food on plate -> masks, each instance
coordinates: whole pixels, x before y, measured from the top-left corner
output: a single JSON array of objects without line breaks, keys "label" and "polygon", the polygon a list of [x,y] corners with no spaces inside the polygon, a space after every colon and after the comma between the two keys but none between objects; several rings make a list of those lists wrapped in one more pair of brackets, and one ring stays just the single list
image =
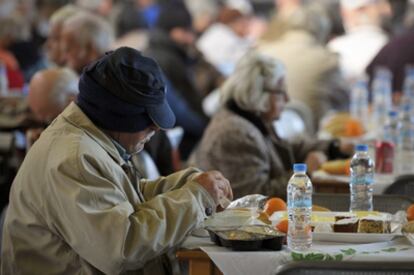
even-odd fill
[{"label": "food on plate", "polygon": [[319,223],[314,226],[313,232],[318,233],[332,233],[333,231],[333,226],[329,223]]},{"label": "food on plate", "polygon": [[368,217],[362,218],[359,220],[358,233],[390,233],[390,221],[387,221],[379,217],[375,217],[369,216]]},{"label": "food on plate", "polygon": [[350,171],[350,159],[344,159],[342,160],[334,160],[328,161],[322,164],[321,169],[326,172],[330,174],[341,175],[349,175]]},{"label": "food on plate", "polygon": [[266,224],[271,224],[271,220],[270,222],[269,217],[265,212],[260,212],[258,217],[257,219]]},{"label": "food on plate", "polygon": [[407,211],[407,220],[409,221],[413,221],[414,219],[414,204],[412,204],[407,208],[406,213]]},{"label": "food on plate", "polygon": [[357,215],[354,213],[343,213],[340,215],[335,215],[335,222],[336,222],[343,219],[357,218]]},{"label": "food on plate", "polygon": [[273,197],[266,201],[263,212],[264,212],[270,217],[274,212],[278,211],[282,211],[287,209],[287,207],[286,202],[282,199],[277,197]]},{"label": "food on plate", "polygon": [[343,233],[344,232],[349,233],[353,233],[357,232],[358,228],[358,218],[346,218],[336,221],[333,225],[333,231],[335,232],[339,232]]},{"label": "food on plate", "polygon": [[364,134],[365,130],[361,121],[356,118],[352,117],[349,113],[344,112],[340,112],[332,115],[326,119],[322,123],[322,127],[323,131],[327,132],[334,137],[356,137],[360,136]]},{"label": "food on plate", "polygon": [[276,229],[280,231],[280,232],[287,233],[288,231],[288,219],[283,219],[276,225]]},{"label": "food on plate", "polygon": [[414,234],[414,221],[411,221],[407,223],[403,226],[402,231],[403,233],[407,233]]},{"label": "food on plate", "polygon": [[241,227],[240,230],[250,233],[255,234],[259,234],[269,236],[280,236],[280,232],[274,229],[270,226],[254,225],[249,225]]},{"label": "food on plate", "polygon": [[333,232],[362,233],[380,233],[378,234],[386,233],[390,233],[391,231],[390,221],[383,215],[372,215],[358,218],[357,216],[347,217],[349,216],[339,216],[335,217],[335,222],[333,225]]},{"label": "food on plate", "polygon": [[364,134],[364,128],[361,122],[357,119],[352,118],[348,120],[347,119],[345,126],[345,135],[343,136],[350,137],[358,137]]}]

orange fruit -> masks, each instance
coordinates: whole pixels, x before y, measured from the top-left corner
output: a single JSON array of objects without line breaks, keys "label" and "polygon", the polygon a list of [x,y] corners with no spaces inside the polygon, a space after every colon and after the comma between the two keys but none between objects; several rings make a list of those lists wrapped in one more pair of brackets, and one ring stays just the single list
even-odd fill
[{"label": "orange fruit", "polygon": [[274,212],[278,211],[282,211],[287,209],[287,206],[284,200],[280,198],[274,197],[275,198],[270,198],[270,199],[266,201],[264,208],[264,212],[270,217]]},{"label": "orange fruit", "polygon": [[288,231],[288,219],[283,219],[276,225],[276,229],[280,231],[280,232],[287,233]]},{"label": "orange fruit", "polygon": [[406,214],[407,212],[407,220],[410,221],[414,220],[414,204],[411,204],[407,209]]},{"label": "orange fruit", "polygon": [[355,137],[360,136],[364,133],[364,128],[360,121],[356,119],[351,118],[345,122],[345,136],[351,137]]}]

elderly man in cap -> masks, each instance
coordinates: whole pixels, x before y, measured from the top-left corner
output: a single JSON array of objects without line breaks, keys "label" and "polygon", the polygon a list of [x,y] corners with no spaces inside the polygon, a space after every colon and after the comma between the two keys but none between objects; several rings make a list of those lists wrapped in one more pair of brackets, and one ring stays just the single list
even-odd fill
[{"label": "elderly man in cap", "polygon": [[157,274],[172,273],[167,255],[195,228],[201,223],[209,212],[214,211],[223,197],[232,198],[232,192],[228,181],[217,171],[204,172],[191,168],[154,181],[142,179],[130,162],[130,155],[140,151],[156,130],[173,127],[175,118],[165,99],[165,88],[160,69],[155,61],[130,48],[121,48],[106,55],[86,68],[81,76],[77,101],[70,104],[44,132],[28,153],[14,181],[10,197],[10,202],[4,225],[1,270],[3,274]]}]

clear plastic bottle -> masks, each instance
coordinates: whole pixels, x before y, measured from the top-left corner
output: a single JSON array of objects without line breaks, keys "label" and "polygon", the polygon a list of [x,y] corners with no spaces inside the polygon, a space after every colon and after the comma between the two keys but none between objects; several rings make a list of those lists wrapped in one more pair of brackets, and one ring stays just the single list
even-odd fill
[{"label": "clear plastic bottle", "polygon": [[287,191],[288,217],[289,220],[288,225],[288,235],[287,240],[288,246],[291,250],[302,251],[309,249],[312,243],[311,218],[312,208],[312,184],[309,178],[306,174],[307,168],[306,164],[298,163],[293,166],[294,173],[290,179],[288,184]]},{"label": "clear plastic bottle", "polygon": [[372,122],[371,124],[374,131],[379,132],[382,128],[384,121],[386,121],[388,113],[392,107],[392,95],[391,97],[392,90],[391,83],[392,79],[392,75],[389,69],[382,67],[380,67],[375,70],[375,75],[372,84],[373,110]]},{"label": "clear plastic bottle", "polygon": [[399,126],[399,139],[397,149],[397,159],[396,163],[398,175],[406,174],[410,174],[414,172],[414,168],[412,162],[414,158],[414,124],[412,114],[412,109],[411,105],[407,103],[408,104],[403,105],[403,108],[401,112]]},{"label": "clear plastic bottle", "polygon": [[367,81],[366,79],[361,79],[356,82],[351,91],[350,104],[350,112],[353,117],[360,119],[363,123],[366,128],[368,125],[368,117],[369,113],[368,110],[369,109]]},{"label": "clear plastic bottle", "polygon": [[6,67],[4,64],[5,63],[0,62],[0,96],[7,96],[8,92],[8,80],[7,76]]},{"label": "clear plastic bottle", "polygon": [[384,131],[383,136],[384,140],[391,142],[396,146],[398,145],[399,141],[399,121],[398,112],[393,110],[392,110],[388,112],[388,118],[384,126]]},{"label": "clear plastic bottle", "polygon": [[407,104],[414,105],[414,66],[412,65],[407,65],[405,68],[405,75],[403,89],[403,94],[402,103],[403,105]]},{"label": "clear plastic bottle", "polygon": [[358,144],[355,148],[355,153],[351,161],[350,166],[351,173],[350,180],[350,211],[373,211],[373,188],[372,188],[374,177],[374,162],[371,158],[368,153],[368,145],[364,144]]}]

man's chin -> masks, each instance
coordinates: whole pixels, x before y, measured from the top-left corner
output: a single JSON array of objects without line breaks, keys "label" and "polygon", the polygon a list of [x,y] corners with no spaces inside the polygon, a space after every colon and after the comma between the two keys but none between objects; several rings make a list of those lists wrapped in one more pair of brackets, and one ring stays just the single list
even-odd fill
[{"label": "man's chin", "polygon": [[137,154],[143,150],[144,148],[144,144],[138,144],[136,147],[131,150],[128,151],[130,151],[129,154],[133,155]]}]

